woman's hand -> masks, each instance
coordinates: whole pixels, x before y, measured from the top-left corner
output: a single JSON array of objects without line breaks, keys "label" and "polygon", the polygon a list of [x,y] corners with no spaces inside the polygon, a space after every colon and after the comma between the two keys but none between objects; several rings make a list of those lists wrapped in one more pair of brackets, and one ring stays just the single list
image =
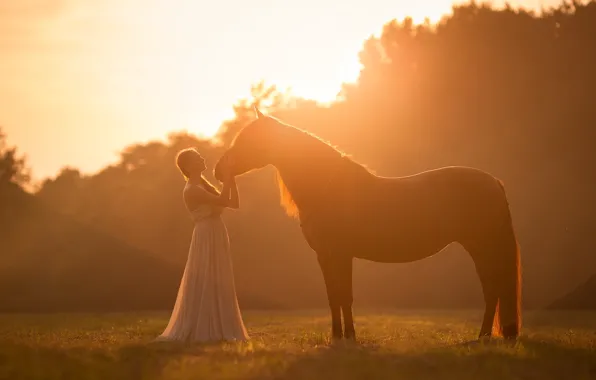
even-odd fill
[{"label": "woman's hand", "polygon": [[228,156],[227,156],[223,159],[225,159],[225,166],[223,166],[227,169],[222,173],[224,183],[225,182],[233,182],[235,179],[235,177],[232,173],[231,167],[233,164],[233,160]]}]

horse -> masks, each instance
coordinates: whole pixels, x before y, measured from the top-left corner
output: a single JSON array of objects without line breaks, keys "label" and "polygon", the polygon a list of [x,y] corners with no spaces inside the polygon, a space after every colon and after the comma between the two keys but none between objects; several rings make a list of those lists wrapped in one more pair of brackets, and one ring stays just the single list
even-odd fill
[{"label": "horse", "polygon": [[484,315],[478,338],[502,337],[508,340],[517,340],[521,329],[521,272],[520,251],[503,182],[489,173],[475,168],[460,166],[448,166],[401,177],[380,177],[315,135],[263,113],[255,107],[256,118],[241,129],[215,166],[214,176],[222,182],[224,172],[236,176],[271,165],[276,168],[282,206],[288,215],[299,219],[303,236],[316,255],[324,279],[331,316],[331,339],[356,339],[353,318],[352,266],[354,258],[383,263],[407,263],[433,256],[452,243],[459,243],[472,258],[482,287],[485,304]]}]

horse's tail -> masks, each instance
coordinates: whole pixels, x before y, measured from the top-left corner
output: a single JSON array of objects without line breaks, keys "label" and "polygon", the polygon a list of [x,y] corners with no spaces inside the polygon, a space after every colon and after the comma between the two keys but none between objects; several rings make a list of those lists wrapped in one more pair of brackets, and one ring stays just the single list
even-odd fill
[{"label": "horse's tail", "polygon": [[[494,240],[495,250],[500,256],[494,262],[496,274],[494,277],[497,283],[495,289],[498,298],[498,302],[493,325],[493,335],[501,335],[508,339],[514,339],[518,337],[521,330],[522,319],[521,298],[521,289],[522,277],[521,259],[519,245],[515,235],[510,211],[507,205],[507,217],[505,223],[498,233],[498,238]],[[503,183],[499,181],[501,187],[505,192]]]}]

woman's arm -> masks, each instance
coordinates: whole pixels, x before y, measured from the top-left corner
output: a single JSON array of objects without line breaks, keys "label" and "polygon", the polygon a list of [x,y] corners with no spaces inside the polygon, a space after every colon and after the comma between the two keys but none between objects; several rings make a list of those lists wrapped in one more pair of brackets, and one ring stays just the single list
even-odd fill
[{"label": "woman's arm", "polygon": [[223,207],[238,208],[231,202],[230,195],[230,191],[233,181],[229,180],[226,180],[223,185],[223,189],[219,195],[212,194],[199,186],[190,186],[184,194],[185,200],[192,210],[201,204],[208,204]]}]

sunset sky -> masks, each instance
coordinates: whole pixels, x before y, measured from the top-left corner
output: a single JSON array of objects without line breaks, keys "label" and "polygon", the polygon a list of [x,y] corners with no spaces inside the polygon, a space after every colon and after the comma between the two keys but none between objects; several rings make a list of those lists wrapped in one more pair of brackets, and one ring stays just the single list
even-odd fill
[{"label": "sunset sky", "polygon": [[[323,101],[333,100],[342,82],[355,80],[359,70],[357,55],[365,38],[379,32],[385,21],[410,15],[418,22],[427,16],[434,22],[451,9],[451,0],[347,0],[255,0],[249,1],[149,0],[0,0],[0,125],[20,151],[27,154],[36,179],[54,175],[62,166],[69,165],[88,173],[114,161],[122,148],[131,143],[165,138],[169,131],[186,129],[192,133],[210,135],[216,131],[222,120],[231,116],[231,106],[237,98],[247,96],[250,84],[261,79],[284,88],[291,85],[295,94]],[[510,1],[532,7],[559,3],[554,0]]]}]

